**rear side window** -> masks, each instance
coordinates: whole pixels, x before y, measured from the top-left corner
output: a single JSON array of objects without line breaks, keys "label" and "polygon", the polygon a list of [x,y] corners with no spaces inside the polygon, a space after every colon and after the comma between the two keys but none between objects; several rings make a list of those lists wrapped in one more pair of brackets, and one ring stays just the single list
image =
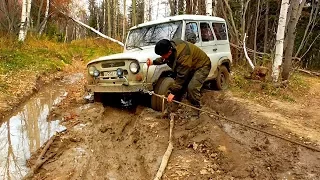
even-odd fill
[{"label": "rear side window", "polygon": [[194,33],[196,36],[197,37],[196,42],[199,42],[199,31],[198,26],[196,22],[190,22],[186,24],[185,37],[189,37],[187,36],[191,33]]},{"label": "rear side window", "polygon": [[209,23],[203,22],[200,23],[201,37],[203,42],[209,41],[213,41],[214,39],[213,33],[210,27]]},{"label": "rear side window", "polygon": [[218,40],[227,40],[227,36],[226,27],[224,23],[212,23],[212,26],[217,39]]}]

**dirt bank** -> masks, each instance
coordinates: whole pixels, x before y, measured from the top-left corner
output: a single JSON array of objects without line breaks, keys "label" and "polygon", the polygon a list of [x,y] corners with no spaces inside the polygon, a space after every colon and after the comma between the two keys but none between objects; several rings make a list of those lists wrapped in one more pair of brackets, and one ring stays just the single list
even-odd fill
[{"label": "dirt bank", "polygon": [[[163,155],[168,145],[169,125],[168,120],[159,118],[160,113],[154,111],[147,107],[141,106],[131,109],[125,109],[109,106],[104,106],[100,103],[94,103],[88,104],[82,100],[83,90],[81,85],[84,81],[77,86],[70,87],[68,97],[50,115],[55,118],[62,117],[68,130],[56,139],[49,150],[48,156],[51,152],[58,152],[56,156],[44,164],[33,178],[40,179],[153,179],[159,166]],[[195,129],[185,130],[187,119],[176,119],[174,133],[174,149],[163,179],[276,179],[320,179],[320,153],[290,143],[208,115],[202,114],[200,118],[201,123]],[[317,117],[320,95],[317,89],[320,81],[316,80],[313,84],[309,94],[315,100],[303,101],[304,97],[297,103],[288,103],[275,100],[271,102],[269,106],[263,106],[249,100],[237,97],[229,92],[218,92],[210,91],[205,93],[203,100],[205,109],[216,112],[227,117],[298,141],[310,145],[320,147],[319,139],[320,135],[319,128],[320,123]],[[32,165],[40,150],[28,163]]]}]

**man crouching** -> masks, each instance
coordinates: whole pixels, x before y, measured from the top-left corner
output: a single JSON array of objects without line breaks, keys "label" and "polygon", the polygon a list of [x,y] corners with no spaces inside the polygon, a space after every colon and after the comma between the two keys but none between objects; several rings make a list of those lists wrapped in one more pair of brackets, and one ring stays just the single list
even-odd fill
[{"label": "man crouching", "polygon": [[[168,102],[172,102],[173,99],[179,101],[181,101],[184,94],[187,92],[187,98],[190,103],[194,106],[200,108],[200,99],[201,95],[200,91],[206,78],[207,78],[211,68],[211,62],[209,57],[200,48],[193,44],[179,39],[170,41],[166,39],[163,39],[156,43],[155,49],[155,53],[162,57],[153,61],[149,60],[147,62],[148,66],[153,65],[157,65],[166,64],[172,69],[175,74],[175,81],[173,85],[169,89],[170,93],[168,96]],[[191,129],[199,123],[199,111],[193,109],[191,116],[190,122],[186,127],[186,129]],[[168,113],[175,112],[177,109],[178,105],[174,103],[169,104],[167,109]],[[190,128],[187,128],[189,124]]]}]

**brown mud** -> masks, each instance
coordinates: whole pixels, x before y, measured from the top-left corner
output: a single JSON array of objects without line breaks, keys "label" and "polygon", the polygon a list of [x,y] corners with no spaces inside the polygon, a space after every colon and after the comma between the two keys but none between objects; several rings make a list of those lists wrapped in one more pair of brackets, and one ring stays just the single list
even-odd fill
[{"label": "brown mud", "polygon": [[[47,155],[56,151],[57,154],[43,165],[32,179],[108,179],[112,180],[133,179],[153,179],[159,167],[162,157],[168,146],[169,126],[169,120],[158,118],[162,114],[142,105],[132,109],[123,109],[98,103],[86,103],[83,99],[83,87],[81,83],[77,86],[69,87],[69,95],[62,103],[51,112],[51,118],[61,118],[67,131],[58,137],[51,146]],[[234,124],[223,119],[201,113],[198,126],[190,130],[185,130],[188,120],[183,118],[176,118],[174,130],[174,149],[162,179],[195,179],[199,180],[208,179],[320,179],[320,153],[239,125]],[[311,89],[307,97],[302,97],[295,103],[291,103],[274,100],[267,107],[249,100],[240,98],[230,92],[221,92],[209,91],[205,93],[203,99],[204,109],[212,111],[229,118],[302,143],[320,148],[320,121],[319,117],[320,97],[319,89],[320,83],[318,79],[313,80]],[[31,167],[41,151],[40,148],[28,162]]]}]

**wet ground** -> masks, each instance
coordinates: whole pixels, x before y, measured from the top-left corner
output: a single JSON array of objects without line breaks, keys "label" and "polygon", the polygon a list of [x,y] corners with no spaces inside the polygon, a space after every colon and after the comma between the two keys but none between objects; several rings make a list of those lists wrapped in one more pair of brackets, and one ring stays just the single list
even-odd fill
[{"label": "wet ground", "polygon": [[[162,157],[168,147],[169,125],[169,120],[160,118],[161,113],[154,111],[148,107],[140,105],[132,109],[115,107],[108,103],[104,105],[100,103],[88,103],[83,100],[83,79],[75,85],[65,87],[53,100],[68,93],[66,97],[49,112],[50,123],[55,123],[61,119],[59,127],[64,126],[68,130],[58,136],[47,151],[58,154],[46,162],[31,179],[108,179],[112,180],[133,179],[153,179],[159,167]],[[206,114],[201,114],[198,125],[194,129],[187,130],[188,119],[185,115],[189,110],[184,107],[180,107],[179,116],[175,119],[174,136],[174,149],[162,179],[195,179],[199,180],[210,179],[320,179],[320,153],[256,131],[252,130]],[[204,94],[203,102],[205,110],[216,112],[229,118],[308,145],[320,148],[320,119],[318,118],[320,97],[320,81],[316,81],[305,100],[294,103],[282,102],[274,99],[269,106],[263,106],[249,100],[236,97],[230,92],[221,92],[209,91]],[[29,155],[21,154],[14,155],[22,159],[30,156],[30,151],[34,153],[28,161],[29,168],[33,166],[42,149],[35,152],[30,150]],[[9,168],[2,170],[16,175],[15,171]],[[48,128],[43,127],[44,134],[49,138]],[[20,161],[23,166],[15,166],[25,170],[25,162]],[[4,134],[8,134],[8,128],[4,128]],[[1,125],[6,127],[10,120]],[[5,154],[11,151],[7,146],[8,151],[4,151]]]},{"label": "wet ground", "polygon": [[62,101],[66,97],[68,93],[65,86],[68,84],[72,84],[80,80],[84,76],[81,74],[74,74],[74,75],[66,77],[60,82],[54,82],[44,87],[36,94],[18,108],[15,111],[12,116],[6,116],[0,126],[0,179],[20,179],[27,173],[28,169],[25,161],[30,158],[31,154],[39,148],[52,136],[57,132],[64,131],[65,127],[60,124],[60,119],[52,119],[51,121],[47,121],[48,116],[52,109]]}]

